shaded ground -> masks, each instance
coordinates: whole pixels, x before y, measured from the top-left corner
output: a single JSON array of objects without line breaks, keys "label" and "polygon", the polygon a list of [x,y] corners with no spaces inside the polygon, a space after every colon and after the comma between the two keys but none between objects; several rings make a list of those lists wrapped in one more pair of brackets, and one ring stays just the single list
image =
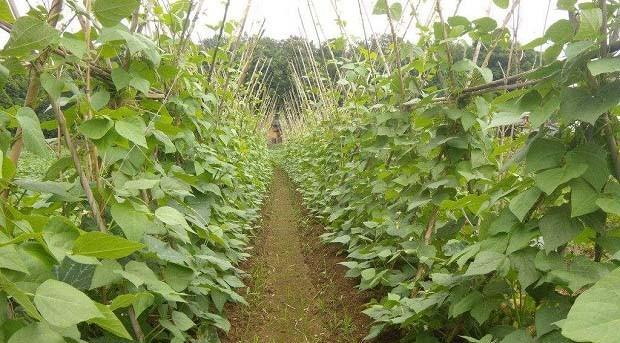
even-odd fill
[{"label": "shaded ground", "polygon": [[271,194],[264,207],[261,229],[255,241],[254,257],[245,267],[251,274],[245,296],[251,306],[232,306],[228,315],[233,328],[224,341],[230,343],[242,343],[335,342],[345,343],[360,342],[370,327],[370,321],[360,312],[369,295],[361,295],[354,287],[356,283],[344,277],[345,268],[336,264],[344,259],[336,257],[334,248],[323,245],[318,238],[322,228],[309,222],[291,183],[282,170],[276,169],[271,188]]}]

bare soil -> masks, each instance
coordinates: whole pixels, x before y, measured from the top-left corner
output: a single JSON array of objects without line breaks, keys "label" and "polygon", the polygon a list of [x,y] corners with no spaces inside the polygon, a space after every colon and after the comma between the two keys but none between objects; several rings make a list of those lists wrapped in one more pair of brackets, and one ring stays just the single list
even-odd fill
[{"label": "bare soil", "polygon": [[361,312],[364,304],[370,300],[370,294],[362,293],[355,289],[356,281],[344,277],[345,268],[337,264],[345,259],[336,255],[338,249],[323,244],[318,237],[323,231],[322,227],[312,222],[302,206],[299,195],[288,178],[282,170],[276,168],[269,197],[264,206],[261,227],[254,242],[253,258],[241,268],[250,272],[245,293],[241,292],[250,306],[236,305],[227,308],[232,327],[224,342],[231,343],[283,343],[322,342],[348,343],[361,342],[372,322]]}]

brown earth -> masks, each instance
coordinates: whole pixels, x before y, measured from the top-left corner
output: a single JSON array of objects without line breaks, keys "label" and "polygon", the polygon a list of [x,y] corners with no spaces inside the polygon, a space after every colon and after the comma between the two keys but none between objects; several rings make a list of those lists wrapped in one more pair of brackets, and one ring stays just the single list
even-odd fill
[{"label": "brown earth", "polygon": [[371,325],[369,319],[360,312],[371,297],[355,289],[356,281],[344,277],[346,268],[337,264],[345,259],[336,255],[337,248],[322,244],[318,237],[323,231],[322,227],[311,222],[300,201],[300,197],[283,171],[276,169],[269,196],[263,209],[262,225],[254,242],[253,258],[241,268],[250,271],[251,277],[246,282],[246,292],[241,292],[250,305],[235,305],[228,308],[228,315],[232,328],[223,341],[227,343],[285,343],[324,342],[347,343],[360,342]]}]

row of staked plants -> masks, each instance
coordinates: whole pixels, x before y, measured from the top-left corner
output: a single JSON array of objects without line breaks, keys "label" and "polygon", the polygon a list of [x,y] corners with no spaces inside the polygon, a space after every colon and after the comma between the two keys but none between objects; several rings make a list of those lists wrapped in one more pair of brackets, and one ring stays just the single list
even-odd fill
[{"label": "row of staked plants", "polygon": [[[219,30],[220,45],[206,52],[191,41],[191,33],[204,2],[190,1],[84,0],[53,0],[50,7],[39,6],[16,18],[5,0],[0,1],[0,27],[11,34],[0,54],[0,72],[3,82],[19,76],[30,79],[24,105],[0,109],[0,341],[12,343],[33,342],[219,342],[218,333],[230,329],[222,311],[227,302],[245,302],[235,290],[243,286],[237,264],[247,257],[246,245],[270,175],[270,167],[255,100],[244,90],[241,79],[247,74],[238,60],[247,47],[236,46],[237,56],[230,55],[237,27],[229,22]],[[52,164],[41,164],[35,175],[16,173],[24,154],[38,156]],[[45,113],[34,112],[42,102]]]},{"label": "row of staked plants", "polygon": [[[468,59],[459,47],[478,41],[487,48],[511,43],[511,33],[489,16],[470,21],[462,16],[445,17],[438,0],[436,22],[428,27],[418,26],[419,39],[415,45],[395,39],[385,55],[392,71],[377,73],[382,56],[361,46],[356,58],[330,62],[340,66],[344,76],[335,85],[345,97],[340,108],[304,109],[303,122],[289,118],[286,134],[288,140],[283,154],[289,172],[299,186],[308,207],[327,225],[325,241],[342,245],[347,255],[348,276],[358,278],[360,290],[377,289],[382,295],[369,304],[364,312],[376,321],[367,338],[374,338],[388,330],[400,332],[405,342],[551,343],[580,342],[613,343],[619,341],[620,303],[620,162],[618,158],[620,83],[619,79],[618,2],[561,0],[552,4],[566,13],[566,18],[550,24],[544,35],[520,49],[540,48],[542,57],[534,69],[509,74],[496,81],[482,59]],[[377,1],[374,12],[396,22],[404,10],[398,1]],[[511,1],[494,1],[497,6],[509,10],[518,5]]]}]

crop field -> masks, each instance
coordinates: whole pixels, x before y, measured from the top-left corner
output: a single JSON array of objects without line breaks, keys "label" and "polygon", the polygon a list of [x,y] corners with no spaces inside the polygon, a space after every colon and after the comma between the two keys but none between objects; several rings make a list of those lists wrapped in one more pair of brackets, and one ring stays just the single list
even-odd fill
[{"label": "crop field", "polygon": [[120,0],[0,0],[0,343],[147,343],[356,343],[620,343],[620,1],[614,0]]}]

